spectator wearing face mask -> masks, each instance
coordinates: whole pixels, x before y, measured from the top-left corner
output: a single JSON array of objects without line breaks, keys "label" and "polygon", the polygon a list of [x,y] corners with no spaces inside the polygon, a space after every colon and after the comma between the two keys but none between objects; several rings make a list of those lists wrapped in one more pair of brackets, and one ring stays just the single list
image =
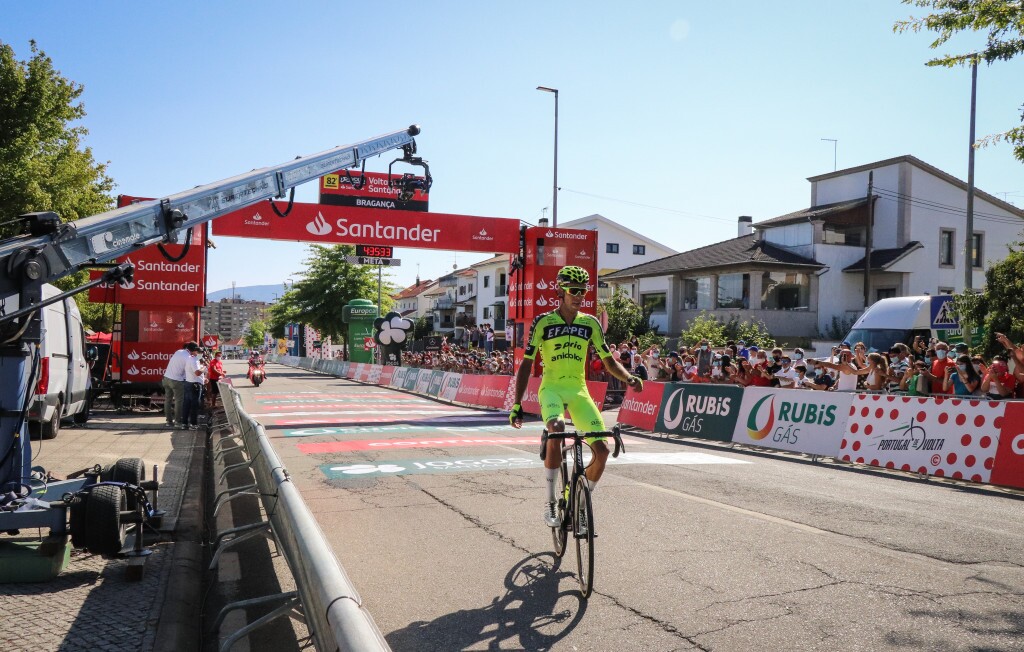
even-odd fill
[{"label": "spectator wearing face mask", "polygon": [[697,376],[706,379],[711,378],[712,364],[714,357],[714,353],[711,349],[710,342],[706,339],[702,339],[695,348],[692,354],[695,358],[695,362],[697,369]]},{"label": "spectator wearing face mask", "polygon": [[810,389],[806,384],[808,379],[806,363],[799,361],[792,366],[796,374],[794,382],[794,389]]},{"label": "spectator wearing face mask", "polygon": [[955,361],[949,354],[949,347],[947,343],[939,341],[934,344],[935,357],[931,364],[930,372],[933,380],[931,390],[932,394],[941,394],[946,392],[942,389],[947,367],[955,367]]},{"label": "spectator wearing face mask", "polygon": [[947,393],[951,392],[958,396],[972,396],[979,392],[982,380],[972,366],[970,356],[962,355],[957,358],[955,367],[947,367],[943,385],[943,389]]},{"label": "spectator wearing face mask", "polygon": [[1006,359],[1001,356],[995,356],[981,384],[981,390],[990,400],[999,400],[1013,397],[1016,385],[1016,381],[1013,375],[1009,373]]},{"label": "spectator wearing face mask", "polygon": [[931,384],[930,386],[931,375],[926,361],[915,361],[908,369],[903,379],[901,379],[900,389],[904,391],[910,396],[929,396]]},{"label": "spectator wearing face mask", "polygon": [[[803,381],[803,386],[811,390],[824,391],[831,390],[834,386],[835,381],[824,366],[817,364],[812,365],[810,360],[806,363],[807,371],[807,375]],[[813,375],[811,370],[813,367]]]},{"label": "spectator wearing face mask", "polygon": [[890,348],[888,353],[889,359],[888,388],[890,392],[898,391],[900,382],[910,365],[909,354],[909,350],[906,345],[898,344]]},{"label": "spectator wearing face mask", "polygon": [[815,360],[815,364],[816,368],[823,368],[833,370],[837,372],[835,387],[837,391],[856,391],[859,374],[858,369],[852,361],[853,353],[847,348],[840,348],[838,356],[839,362],[835,363],[825,360]]},{"label": "spectator wearing face mask", "polygon": [[750,385],[754,386],[763,387],[771,386],[772,382],[772,377],[768,370],[768,357],[764,351],[757,351],[752,353],[751,380]]},{"label": "spectator wearing face mask", "polygon": [[773,373],[773,377],[777,380],[779,388],[795,388],[798,375],[796,369],[792,366],[792,362],[790,356],[782,355],[779,360],[779,369]]}]

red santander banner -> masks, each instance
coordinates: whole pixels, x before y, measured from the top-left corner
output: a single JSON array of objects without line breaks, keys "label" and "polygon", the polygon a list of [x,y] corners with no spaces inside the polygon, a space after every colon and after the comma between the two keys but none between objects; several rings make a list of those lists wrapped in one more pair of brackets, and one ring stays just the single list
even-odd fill
[{"label": "red santander banner", "polygon": [[[391,210],[428,211],[428,195],[420,190],[415,190],[411,200],[399,200],[399,189],[391,187],[389,183],[389,175],[385,173],[362,173],[358,171],[347,171],[343,170],[337,173],[326,175],[320,179],[320,204]],[[400,173],[392,176],[396,180],[402,177]],[[422,182],[423,177],[414,177]],[[358,190],[352,183],[359,185]]]},{"label": "red santander banner", "polygon": [[267,204],[261,203],[227,214],[212,222],[216,235],[329,244],[362,244],[431,249],[490,252],[517,252],[519,245],[519,219],[485,217],[302,203],[295,203],[287,218],[279,218]]},{"label": "red santander banner", "polygon": [[151,343],[121,342],[121,380],[129,382],[144,383],[160,383],[170,358],[182,346],[166,343]]},{"label": "red santander banner", "polygon": [[[155,244],[118,259],[118,263],[128,262],[135,265],[134,280],[126,287],[102,284],[89,289],[89,301],[100,303],[118,303],[140,305],[181,306],[195,307],[205,305],[205,246],[207,225],[194,228],[189,252],[180,261],[170,262]],[[184,245],[164,245],[171,258],[178,258],[183,250]],[[94,280],[102,277],[102,270],[90,270],[90,278]]]}]

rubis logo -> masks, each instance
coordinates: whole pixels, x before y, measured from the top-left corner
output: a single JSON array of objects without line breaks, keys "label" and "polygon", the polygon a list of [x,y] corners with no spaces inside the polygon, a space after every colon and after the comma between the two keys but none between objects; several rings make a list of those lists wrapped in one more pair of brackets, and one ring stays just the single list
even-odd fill
[{"label": "rubis logo", "polygon": [[[747,429],[748,435],[751,439],[758,440],[764,439],[771,431],[775,421],[774,400],[774,395],[767,395],[758,400],[755,404],[748,418],[747,425]],[[768,409],[768,418],[763,428],[758,429],[757,425],[758,419],[758,414],[763,403],[771,399]]]}]

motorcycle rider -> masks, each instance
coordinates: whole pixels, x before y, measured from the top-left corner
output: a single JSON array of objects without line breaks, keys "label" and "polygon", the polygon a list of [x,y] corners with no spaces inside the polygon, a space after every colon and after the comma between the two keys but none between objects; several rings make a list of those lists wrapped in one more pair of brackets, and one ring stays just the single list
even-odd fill
[{"label": "motorcycle rider", "polygon": [[247,375],[250,380],[252,380],[253,369],[257,369],[263,371],[265,379],[266,375],[264,368],[264,361],[259,351],[255,349],[251,351],[248,363],[248,370]]}]

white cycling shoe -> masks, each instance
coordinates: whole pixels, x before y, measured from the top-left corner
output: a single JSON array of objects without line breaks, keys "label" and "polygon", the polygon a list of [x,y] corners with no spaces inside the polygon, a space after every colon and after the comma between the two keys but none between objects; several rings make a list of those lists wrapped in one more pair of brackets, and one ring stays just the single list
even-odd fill
[{"label": "white cycling shoe", "polygon": [[546,525],[553,528],[558,527],[561,523],[556,510],[556,502],[546,502],[544,510],[544,520]]}]

